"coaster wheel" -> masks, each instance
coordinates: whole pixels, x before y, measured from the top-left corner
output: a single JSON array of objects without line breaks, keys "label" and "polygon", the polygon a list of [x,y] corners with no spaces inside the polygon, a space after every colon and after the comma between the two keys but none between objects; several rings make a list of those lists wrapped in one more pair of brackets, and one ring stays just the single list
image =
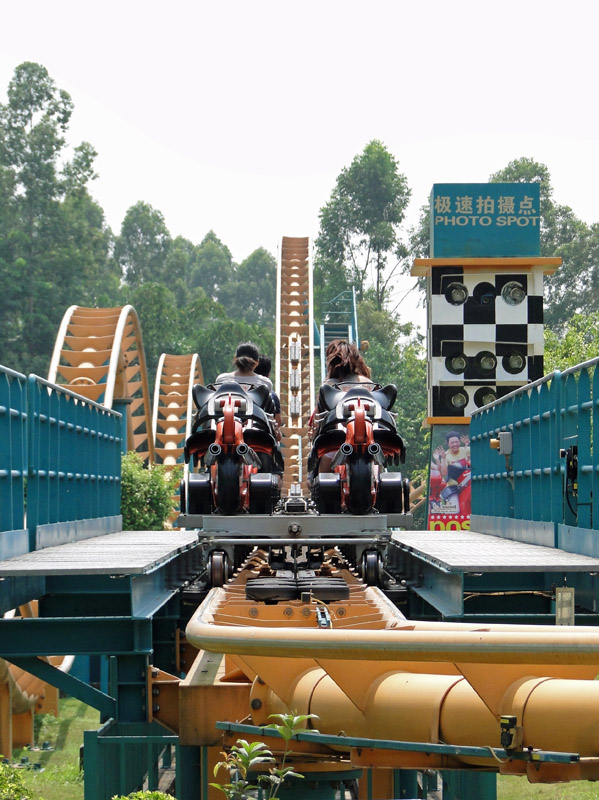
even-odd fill
[{"label": "coaster wheel", "polygon": [[237,457],[230,455],[226,455],[217,461],[216,480],[216,504],[219,511],[225,515],[231,515],[237,513],[240,508],[240,465]]},{"label": "coaster wheel", "polygon": [[360,456],[348,462],[347,466],[348,494],[346,502],[349,512],[353,514],[360,515],[365,514],[373,508],[372,498],[372,462],[367,456]]},{"label": "coaster wheel", "polygon": [[381,572],[382,564],[379,552],[374,550],[370,550],[363,553],[362,564],[362,573],[364,582],[369,586],[379,586],[381,581]]},{"label": "coaster wheel", "polygon": [[227,553],[223,551],[215,551],[210,554],[208,569],[210,578],[210,583],[212,587],[223,587],[228,578],[229,566]]}]

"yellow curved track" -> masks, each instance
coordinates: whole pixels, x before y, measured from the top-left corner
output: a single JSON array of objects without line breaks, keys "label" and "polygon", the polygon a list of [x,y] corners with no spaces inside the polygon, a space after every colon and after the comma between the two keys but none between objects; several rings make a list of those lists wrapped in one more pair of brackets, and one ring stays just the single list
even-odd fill
[{"label": "yellow curved track", "polygon": [[[0,658],[0,753],[11,753],[14,748],[23,747],[33,742],[33,711],[58,714],[58,689],[46,683],[37,677]],[[51,656],[42,658],[54,666],[66,672],[70,669],[72,658],[65,656]],[[18,611],[12,612],[15,616],[26,617],[37,616],[37,602],[31,602],[19,607]]]},{"label": "yellow curved track", "polygon": [[49,381],[67,386],[74,391],[109,408],[118,400],[125,400],[130,403],[127,418],[127,431],[128,449],[137,451],[148,463],[154,462],[154,443],[151,436],[151,410],[145,356],[138,317],[133,306],[128,306],[114,308],[87,308],[79,306],[71,306],[64,315],[56,341],[49,372]]},{"label": "yellow curved track", "polygon": [[313,405],[314,383],[312,364],[313,358],[312,274],[310,263],[309,241],[307,237],[298,238],[282,237],[281,258],[277,278],[277,316],[276,341],[277,353],[276,390],[280,397],[283,424],[282,434],[285,445],[285,467],[282,490],[283,495],[289,494],[292,488],[299,493],[306,492],[307,460],[309,451],[308,424]]},{"label": "yellow curved track", "polygon": [[156,461],[171,466],[182,462],[182,458],[185,440],[191,433],[193,410],[192,388],[195,383],[203,383],[203,373],[199,355],[176,355],[162,354],[159,362],[156,379],[154,397],[152,424],[152,429]]}]

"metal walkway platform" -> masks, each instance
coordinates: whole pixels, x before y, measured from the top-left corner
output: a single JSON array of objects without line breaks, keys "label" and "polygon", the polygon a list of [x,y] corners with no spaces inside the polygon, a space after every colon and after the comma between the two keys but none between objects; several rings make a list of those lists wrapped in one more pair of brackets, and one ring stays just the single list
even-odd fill
[{"label": "metal walkway platform", "polygon": [[[467,615],[464,599],[489,594],[518,597],[537,595],[551,596],[553,587],[573,584],[574,574],[579,575],[585,581],[593,580],[590,576],[599,574],[599,559],[554,548],[526,543],[472,531],[401,531],[392,533],[392,559],[413,592],[445,618],[464,619]],[[546,612],[537,615],[534,621],[550,621]],[[529,615],[512,608],[512,621],[516,621],[517,612],[521,617]],[[513,600],[517,608],[524,607],[519,603]],[[473,607],[469,601],[468,610]]]},{"label": "metal walkway platform", "polygon": [[198,544],[197,531],[123,531],[50,547],[0,561],[0,578],[23,576],[78,575],[142,575],[152,572]]},{"label": "metal walkway platform", "polygon": [[580,572],[599,571],[599,559],[565,551],[560,549],[534,545],[473,531],[402,531],[391,534],[393,543],[403,551],[449,572]]}]

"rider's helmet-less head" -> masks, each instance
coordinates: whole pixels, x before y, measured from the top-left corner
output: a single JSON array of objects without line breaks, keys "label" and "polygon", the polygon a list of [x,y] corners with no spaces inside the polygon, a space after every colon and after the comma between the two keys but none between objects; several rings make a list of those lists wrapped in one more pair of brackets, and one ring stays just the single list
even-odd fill
[{"label": "rider's helmet-less head", "polygon": [[367,378],[370,378],[371,371],[364,361],[355,343],[351,343],[346,340],[340,339],[335,339],[327,346],[326,353],[327,378],[343,379],[349,375],[361,375]]},{"label": "rider's helmet-less head", "polygon": [[244,372],[252,372],[259,362],[259,351],[255,344],[249,342],[238,344],[234,361],[236,368]]}]

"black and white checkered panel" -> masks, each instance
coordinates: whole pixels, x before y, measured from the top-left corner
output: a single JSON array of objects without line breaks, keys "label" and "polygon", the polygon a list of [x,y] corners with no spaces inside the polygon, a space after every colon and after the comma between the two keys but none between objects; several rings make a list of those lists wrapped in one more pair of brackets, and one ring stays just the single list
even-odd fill
[{"label": "black and white checkered panel", "polygon": [[[490,389],[499,397],[543,375],[543,324],[542,273],[485,273],[464,271],[462,267],[436,267],[432,269],[429,322],[429,415],[434,416],[470,416]],[[526,292],[525,300],[516,304],[509,304],[502,295],[505,285],[520,284]],[[466,287],[469,299],[459,305],[454,305],[446,298],[452,284],[460,284]],[[458,409],[450,401],[456,387],[462,387],[467,398],[466,404]],[[481,369],[480,357],[482,353],[491,354],[497,363],[493,369]],[[453,356],[461,356],[466,368],[457,373],[448,368]],[[516,354],[523,362],[522,370],[514,371],[513,358]]]},{"label": "black and white checkered panel", "polygon": [[493,389],[497,398],[500,398],[523,385],[522,383],[499,386],[489,383],[467,385],[459,384],[459,388],[465,392],[467,397],[467,404],[458,410],[453,406],[451,401],[456,388],[449,385],[432,387],[431,398],[432,410],[429,416],[438,417],[470,417],[475,410],[484,404],[484,396],[489,389]]}]

